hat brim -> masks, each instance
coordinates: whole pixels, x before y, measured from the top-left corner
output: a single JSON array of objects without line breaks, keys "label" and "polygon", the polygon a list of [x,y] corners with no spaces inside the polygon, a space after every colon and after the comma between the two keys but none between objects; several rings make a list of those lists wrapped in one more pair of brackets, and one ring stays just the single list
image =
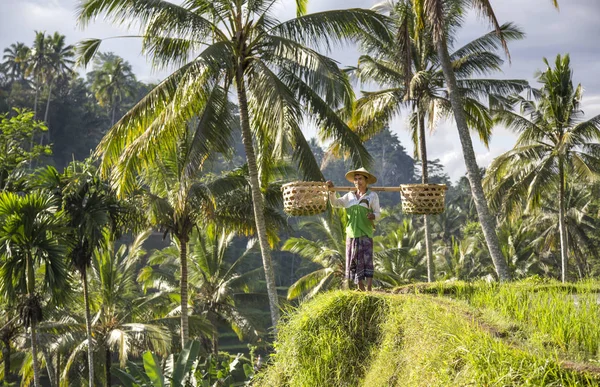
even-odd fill
[{"label": "hat brim", "polygon": [[367,184],[373,184],[377,182],[377,178],[373,175],[367,172],[359,170],[354,170],[347,172],[345,176],[348,181],[352,183],[354,183],[354,175],[359,174],[364,176],[368,179],[366,180]]}]

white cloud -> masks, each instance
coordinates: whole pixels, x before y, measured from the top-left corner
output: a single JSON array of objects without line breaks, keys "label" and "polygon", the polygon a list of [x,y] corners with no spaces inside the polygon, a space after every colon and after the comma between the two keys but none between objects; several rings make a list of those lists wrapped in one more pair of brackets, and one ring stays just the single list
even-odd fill
[{"label": "white cloud", "polygon": [[[583,108],[588,118],[600,113],[600,80],[597,76],[600,71],[600,26],[596,21],[600,8],[599,0],[575,0],[561,1],[561,12],[555,11],[548,0],[503,0],[492,3],[500,22],[513,21],[527,32],[526,40],[509,43],[513,63],[503,65],[504,73],[497,77],[534,80],[534,72],[543,67],[542,57],[547,57],[551,62],[558,53],[571,53],[574,81],[582,83],[586,90],[584,95]],[[85,38],[97,37],[104,38],[124,34],[128,32],[101,20],[91,23],[84,31],[76,25],[75,16],[77,0],[0,0],[0,12],[2,19],[0,26],[0,48],[4,48],[17,41],[32,44],[35,30],[50,32],[58,31],[67,36],[68,43],[74,43]],[[465,173],[461,147],[456,129],[452,122],[442,122],[433,135],[428,136],[429,154],[431,159],[439,158],[454,181]],[[144,81],[156,80],[165,76],[167,72],[155,73],[141,54],[141,43],[135,39],[117,39],[107,41],[101,46],[101,51],[113,51],[131,63],[138,78]],[[479,164],[484,168],[497,155],[511,148],[517,136],[501,128],[496,128],[489,149],[485,149],[475,137],[473,141]],[[373,6],[378,0],[315,0],[309,2],[309,12],[316,12],[332,9]],[[467,18],[459,39],[459,44],[479,36],[490,29],[488,23],[471,12]],[[336,49],[331,55],[344,66],[356,64],[358,53],[354,47],[347,47],[343,49]],[[412,155],[412,144],[405,128],[404,117],[391,123],[392,130],[397,133],[408,153]],[[295,16],[295,1],[286,0],[276,6],[277,16],[283,20]],[[314,134],[314,127],[308,125],[307,134]]]}]

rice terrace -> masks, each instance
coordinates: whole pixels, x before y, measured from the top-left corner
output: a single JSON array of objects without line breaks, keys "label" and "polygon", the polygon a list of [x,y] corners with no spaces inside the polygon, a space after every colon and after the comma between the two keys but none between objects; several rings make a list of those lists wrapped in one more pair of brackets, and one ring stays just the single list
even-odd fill
[{"label": "rice terrace", "polygon": [[599,3],[593,0],[5,0],[0,3],[0,380],[1,386],[67,387],[74,386],[176,387],[198,386],[315,387],[600,386],[600,82]]}]

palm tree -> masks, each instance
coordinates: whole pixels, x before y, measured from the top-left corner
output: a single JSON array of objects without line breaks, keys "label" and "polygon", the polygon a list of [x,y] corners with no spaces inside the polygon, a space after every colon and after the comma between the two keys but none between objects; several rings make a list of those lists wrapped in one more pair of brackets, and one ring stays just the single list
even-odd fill
[{"label": "palm tree", "polygon": [[37,118],[37,113],[39,94],[43,83],[49,72],[51,67],[50,65],[49,50],[48,45],[51,43],[45,33],[36,31],[34,42],[31,51],[27,69],[27,75],[32,75],[33,77],[35,89],[34,109],[34,118]]},{"label": "palm tree", "polygon": [[[256,227],[263,260],[273,326],[279,319],[278,300],[264,218],[264,200],[261,193],[263,173],[269,162],[290,153],[306,178],[324,179],[300,129],[304,107],[320,126],[321,137],[339,143],[343,150],[352,153],[354,163],[368,165],[369,158],[359,139],[337,115],[334,109],[352,102],[352,88],[334,61],[315,51],[320,47],[329,48],[330,44],[354,38],[362,34],[389,35],[381,17],[370,11],[357,9],[333,11],[304,16],[306,1],[297,1],[299,17],[283,22],[277,21],[273,16],[274,0],[249,0],[189,1],[180,6],[161,0],[133,2],[122,0],[82,0],[79,9],[79,19],[83,24],[103,13],[118,23],[135,19],[143,30],[144,48],[158,67],[173,64],[182,66],[168,77],[111,129],[100,145],[104,166],[115,165],[124,147],[130,149],[140,137],[166,138],[173,125],[188,121],[197,111],[193,106],[211,106],[217,113],[232,85],[236,88],[243,142],[247,159]],[[98,48],[101,40],[93,39],[82,44],[82,62],[88,61]],[[212,131],[222,126],[218,121],[209,120],[198,127],[204,132]]]},{"label": "palm tree", "polygon": [[316,221],[305,222],[301,226],[301,230],[306,230],[308,237],[294,237],[288,238],[282,247],[282,251],[289,251],[298,255],[320,266],[317,269],[305,275],[292,284],[288,290],[288,299],[294,299],[304,295],[309,298],[321,291],[342,288],[346,285],[345,277],[346,225],[346,218],[341,210],[335,208],[327,218],[321,217]]},{"label": "palm tree", "polygon": [[[65,36],[55,32],[53,36],[48,36],[47,48],[48,64],[49,67],[46,74],[45,82],[48,88],[48,96],[44,118],[44,122],[48,123],[48,117],[52,90],[55,83],[58,79],[65,77],[73,73],[72,66],[74,62],[73,58],[75,54],[73,45],[65,45]],[[48,143],[50,140],[50,133],[48,130]]]},{"label": "palm tree", "polygon": [[189,338],[188,313],[189,298],[188,293],[188,244],[192,231],[200,221],[208,218],[210,213],[214,213],[210,190],[207,186],[199,181],[199,171],[188,172],[186,168],[191,164],[191,159],[194,155],[192,146],[185,146],[192,143],[194,133],[190,130],[186,130],[184,136],[187,141],[180,141],[178,151],[163,153],[162,159],[156,161],[156,165],[147,170],[144,176],[148,189],[144,191],[143,197],[144,207],[148,209],[148,220],[150,224],[163,230],[167,234],[171,234],[179,244],[180,282],[181,344],[183,349]]},{"label": "palm tree", "polygon": [[123,100],[134,95],[136,90],[135,85],[136,80],[130,64],[119,57],[111,54],[100,54],[96,63],[96,70],[89,74],[92,80],[91,87],[100,106],[108,108],[111,119],[111,127],[115,124],[116,117],[122,105]]},{"label": "palm tree", "polygon": [[579,181],[594,180],[600,176],[600,147],[597,143],[600,138],[600,115],[584,121],[581,109],[582,86],[573,86],[569,55],[558,55],[553,69],[545,58],[547,69],[539,74],[538,81],[543,85],[539,93],[539,102],[526,100],[522,97],[515,97],[515,103],[521,106],[521,115],[508,110],[498,110],[497,120],[520,134],[514,148],[495,159],[489,169],[486,182],[490,187],[490,196],[495,205],[511,209],[516,201],[525,199],[529,209],[539,207],[542,195],[546,192],[554,192],[558,197],[558,221],[560,236],[562,276],[563,283],[567,278],[568,243],[565,219],[566,203],[566,186]]},{"label": "palm tree", "polygon": [[[446,0],[410,0],[413,4],[414,9],[418,9],[417,17],[420,33],[424,27],[431,33],[446,81],[449,97],[456,122],[472,194],[488,248],[498,276],[502,282],[510,279],[508,266],[502,254],[495,228],[494,219],[490,213],[482,185],[480,172],[477,164],[467,121],[466,112],[461,93],[453,67],[448,45],[449,37],[447,4]],[[506,42],[502,34],[501,28],[498,22],[491,4],[488,0],[470,0],[469,5],[479,10],[482,15],[488,19],[497,32],[501,39],[503,47],[507,50]],[[557,0],[552,0],[554,6],[558,7]]]},{"label": "palm tree", "polygon": [[[196,126],[183,125],[173,136],[177,137],[176,148],[158,150],[152,165],[148,165],[141,178],[144,184],[141,196],[150,224],[175,237],[179,245],[180,268],[181,324],[181,343],[183,348],[189,337],[188,320],[188,243],[193,230],[202,222],[218,221],[220,225],[234,231],[249,234],[257,232],[253,220],[247,215],[252,212],[248,205],[251,201],[246,193],[248,185],[247,175],[241,171],[233,172],[218,178],[201,180],[202,174],[198,167],[198,163],[206,161],[204,147],[211,143],[212,149],[225,151],[228,134],[225,130],[218,134],[218,138],[205,137],[202,132],[196,131]],[[273,229],[281,229],[282,223],[281,217],[272,208],[272,199],[264,213],[269,236],[273,238]],[[226,123],[231,119],[227,110],[221,110],[220,120]],[[124,180],[133,179],[132,175],[127,174],[127,166],[123,166]],[[210,112],[205,112],[197,121],[202,121]],[[267,190],[265,197],[269,198],[273,195]]]},{"label": "palm tree", "polygon": [[[377,5],[375,9],[390,16],[393,23],[392,31],[396,31],[396,40],[390,45],[370,37],[365,41],[364,48],[369,54],[360,57],[358,66],[353,71],[361,82],[374,82],[385,89],[373,92],[363,92],[363,97],[357,101],[354,122],[363,136],[370,137],[406,108],[411,110],[410,128],[415,145],[415,157],[421,158],[422,184],[428,184],[428,167],[425,134],[427,121],[430,130],[434,130],[436,120],[451,112],[451,105],[446,92],[444,75],[439,63],[431,34],[424,32],[416,35],[417,16],[409,1],[387,1]],[[458,85],[462,94],[469,127],[476,131],[486,147],[490,139],[492,122],[487,108],[482,101],[500,99],[505,95],[521,92],[527,85],[527,81],[513,80],[478,79],[473,77],[488,76],[499,69],[503,61],[494,51],[500,46],[501,38],[493,31],[468,43],[451,54],[452,65],[458,79]],[[427,278],[430,283],[435,279],[430,232],[430,218],[424,214],[424,232],[427,263]],[[453,1],[447,24],[452,34],[461,26],[460,2]],[[524,34],[509,23],[500,27],[505,39],[520,39]],[[408,46],[397,45],[396,41],[405,42]],[[413,37],[406,43],[406,35]]]},{"label": "palm tree", "polygon": [[[190,253],[188,257],[188,263],[190,270],[189,289],[193,307],[197,314],[205,317],[212,327],[212,340],[211,345],[213,353],[218,354],[218,322],[225,321],[241,339],[245,336],[254,340],[258,334],[246,316],[239,312],[239,305],[236,305],[235,296],[252,281],[256,278],[256,271],[261,268],[241,273],[239,268],[249,256],[256,252],[256,239],[250,239],[246,248],[238,257],[231,257],[234,233],[224,231],[212,223],[205,227],[197,230],[190,239]],[[163,287],[167,284],[175,284],[178,273],[176,262],[178,261],[180,247],[176,242],[169,247],[155,252],[150,258],[146,267],[142,269],[138,277],[139,281],[143,282],[145,287]]]},{"label": "palm tree", "polygon": [[[589,189],[589,185],[576,183],[577,184],[567,183],[565,189],[565,209],[564,213],[566,233],[569,251],[569,257],[574,259],[578,279],[582,279],[590,275],[593,259],[599,259],[599,252],[594,237],[598,231],[598,225],[592,209],[594,205],[594,195]],[[554,191],[543,192],[540,208],[534,212],[531,216],[527,216],[529,230],[535,230],[540,239],[538,251],[543,251],[539,258],[546,266],[561,268],[560,243],[559,210],[556,206],[556,197]],[[554,253],[559,250],[558,256]]]},{"label": "palm tree", "polygon": [[28,62],[31,52],[30,48],[22,42],[12,43],[8,48],[4,48],[4,51],[2,67],[10,77],[12,81],[22,81],[25,79]]},{"label": "palm tree", "polygon": [[[59,300],[68,290],[67,282],[69,278],[64,259],[65,253],[63,239],[64,226],[54,197],[50,194],[39,191],[28,193],[23,196],[10,192],[0,192],[0,253],[3,259],[0,269],[0,289],[6,299],[15,299],[17,293],[25,293],[26,297],[20,306],[20,315],[26,328],[30,328],[30,336],[35,386],[40,387],[40,373],[37,354],[38,348],[36,326],[42,319],[42,296],[36,291],[49,292],[54,301]],[[36,271],[43,269],[44,278],[41,289],[36,289]]]},{"label": "palm tree", "polygon": [[68,224],[70,228],[69,237],[72,247],[69,253],[69,258],[72,264],[81,276],[85,309],[89,373],[89,386],[93,387],[94,383],[94,343],[92,337],[92,319],[90,313],[90,308],[87,273],[88,269],[91,265],[94,252],[105,240],[104,233],[109,230],[116,234],[120,232],[119,228],[121,215],[123,211],[107,182],[102,181],[97,175],[95,167],[88,162],[82,163],[73,162],[65,170],[65,174],[61,178],[63,207],[68,219]]},{"label": "palm tree", "polygon": [[18,323],[18,315],[13,307],[10,307],[8,302],[4,301],[2,306],[2,310],[0,312],[0,323],[2,326],[0,329],[0,340],[3,344],[2,353],[2,360],[4,364],[2,376],[3,374],[2,383],[9,384],[16,381],[11,369],[11,360],[12,352],[11,350],[17,337],[22,333]]},{"label": "palm tree", "polygon": [[[103,354],[104,366],[104,380],[106,386],[110,386],[110,375],[113,353],[118,353],[119,361],[123,368],[130,355],[139,355],[147,347],[162,355],[168,354],[171,348],[171,335],[168,328],[161,319],[156,319],[154,311],[162,306],[167,298],[158,293],[140,296],[140,289],[136,280],[136,266],[145,254],[143,244],[149,235],[150,230],[137,235],[129,246],[124,244],[117,248],[110,230],[103,232],[103,243],[95,250],[89,271],[90,301],[96,311],[92,328],[97,345],[95,350]],[[70,351],[64,368],[62,379],[67,382],[73,366],[89,345],[81,322],[77,315],[66,313],[66,317],[48,327],[57,333],[57,344],[61,349]],[[97,385],[102,378],[101,373],[91,375],[90,385]]]},{"label": "palm tree", "polygon": [[395,230],[384,235],[380,235],[375,238],[375,246],[374,261],[378,278],[385,286],[399,286],[415,280],[420,281],[426,277],[426,273],[423,265],[423,259],[428,259],[422,253],[422,241],[424,232],[416,228],[412,219],[404,219],[400,225]]}]

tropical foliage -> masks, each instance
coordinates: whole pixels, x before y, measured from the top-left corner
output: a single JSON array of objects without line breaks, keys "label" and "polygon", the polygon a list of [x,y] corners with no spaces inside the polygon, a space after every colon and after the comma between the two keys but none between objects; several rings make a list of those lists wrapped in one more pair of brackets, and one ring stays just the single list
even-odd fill
[{"label": "tropical foliage", "polygon": [[[248,382],[299,385],[355,384],[357,376],[370,385],[423,384],[434,379],[439,385],[552,383],[566,385],[595,384],[597,276],[600,272],[599,118],[583,116],[582,86],[574,84],[569,55],[560,55],[536,75],[541,89],[529,88],[525,81],[493,79],[504,63],[499,51],[524,34],[512,23],[499,24],[488,1],[401,0],[379,4],[374,10],[352,9],[307,14],[307,1],[295,1],[296,18],[276,20],[278,1],[230,0],[173,2],[158,0],[83,0],[77,12],[83,25],[98,17],[139,27],[144,52],[157,69],[169,68],[170,74],[157,84],[142,84],[125,58],[98,51],[102,40],[92,39],[79,44],[79,62],[94,64],[84,77],[75,72],[73,48],[64,35],[36,32],[31,45],[15,42],[5,49],[0,72],[0,333],[0,379],[9,385],[78,385],[241,385]],[[286,217],[282,210],[281,184],[298,179],[345,181],[346,170],[365,165],[387,186],[420,181],[448,185],[445,213],[426,217],[404,214],[397,193],[381,192],[382,214],[374,235],[375,290],[382,292],[451,294],[453,299],[347,292],[345,273],[345,217],[339,209],[304,219]],[[468,168],[467,176],[451,182],[443,163],[427,156],[427,143],[440,119],[456,120]],[[487,146],[496,124],[510,128],[519,135],[515,148],[495,159],[486,171],[478,167],[469,137],[475,134]],[[494,31],[461,45],[457,44],[467,10],[474,7],[491,20]],[[354,67],[344,72],[330,56],[332,47],[357,42],[362,55]],[[411,158],[393,125],[399,117],[412,134],[415,150]],[[369,89],[355,96],[352,79]],[[588,280],[578,284],[559,284],[550,279]],[[375,354],[371,365],[363,367],[364,354]],[[311,125],[317,138],[303,137]],[[414,367],[389,367],[409,360]],[[497,284],[510,278],[523,281],[514,284]]]}]

